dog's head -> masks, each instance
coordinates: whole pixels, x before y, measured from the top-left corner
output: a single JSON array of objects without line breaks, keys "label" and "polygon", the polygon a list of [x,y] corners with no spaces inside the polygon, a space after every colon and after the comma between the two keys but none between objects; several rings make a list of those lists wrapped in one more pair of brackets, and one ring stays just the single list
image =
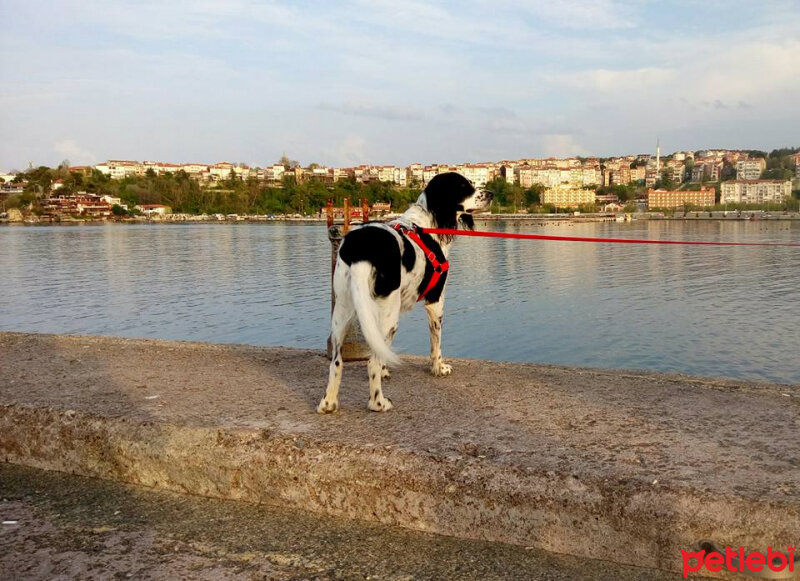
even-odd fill
[{"label": "dog's head", "polygon": [[453,229],[457,228],[459,220],[467,229],[472,229],[474,224],[471,214],[488,209],[493,197],[491,192],[476,188],[461,174],[454,172],[450,172],[435,175],[427,185],[423,193],[428,211],[433,215],[435,222],[438,228]]}]

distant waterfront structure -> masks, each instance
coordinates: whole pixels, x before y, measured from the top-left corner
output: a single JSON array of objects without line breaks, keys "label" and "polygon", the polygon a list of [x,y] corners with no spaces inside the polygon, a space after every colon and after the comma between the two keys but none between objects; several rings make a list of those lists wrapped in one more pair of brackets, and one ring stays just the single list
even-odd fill
[{"label": "distant waterfront structure", "polygon": [[51,219],[58,219],[81,216],[97,219],[105,219],[111,216],[113,204],[108,202],[105,196],[84,192],[79,192],[75,194],[63,195],[55,195],[43,200],[41,204],[43,217]]},{"label": "distant waterfront structure", "polygon": [[792,186],[790,180],[735,180],[721,183],[721,203],[742,203],[749,204],[772,203],[780,203],[791,196]]},{"label": "distant waterfront structure", "polygon": [[170,207],[165,205],[157,204],[142,204],[137,206],[136,204],[135,209],[140,211],[143,214],[149,218],[158,217],[163,217],[167,215],[173,213]]},{"label": "distant waterfront structure", "polygon": [[672,191],[660,189],[656,190],[649,188],[647,197],[648,205],[648,209],[661,208],[659,209],[680,208],[688,205],[700,207],[710,207],[715,205],[715,189],[702,187],[698,191],[682,190],[678,190]]},{"label": "distant waterfront structure", "polygon": [[[403,187],[422,188],[435,176],[447,172],[460,172],[477,187],[483,187],[495,180],[503,180],[508,184],[528,189],[538,186],[555,190],[570,189],[574,190],[595,189],[602,186],[623,186],[643,183],[649,189],[663,178],[678,183],[692,182],[697,183],[721,181],[724,168],[734,165],[738,180],[759,180],[766,167],[766,161],[749,150],[724,150],[676,151],[662,159],[659,136],[655,153],[609,157],[526,158],[472,163],[425,164],[416,162],[406,166],[367,164],[342,167],[328,167],[315,163],[305,167],[287,159],[261,167],[225,161],[214,163],[172,163],[156,161],[110,160],[94,165],[68,167],[70,173],[90,177],[97,171],[115,180],[172,174],[190,178],[204,188],[224,186],[232,180],[253,181],[274,188],[282,188],[290,179],[297,183],[310,182],[322,183],[329,187],[344,179],[362,184],[380,183]],[[0,193],[10,196],[27,185],[14,183],[15,174],[2,174]],[[800,177],[800,154],[791,154],[786,165]],[[48,188],[52,192],[61,184],[74,186],[59,174]]]}]

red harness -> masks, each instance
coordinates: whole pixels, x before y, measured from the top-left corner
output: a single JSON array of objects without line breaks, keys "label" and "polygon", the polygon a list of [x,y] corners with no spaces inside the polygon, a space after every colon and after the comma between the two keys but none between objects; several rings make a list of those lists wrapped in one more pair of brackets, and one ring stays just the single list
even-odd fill
[{"label": "red harness", "polygon": [[417,300],[420,301],[436,286],[443,274],[449,270],[449,261],[440,262],[433,251],[426,246],[417,232],[418,227],[411,229],[400,223],[396,223],[392,227],[399,232],[407,236],[418,245],[423,252],[433,268],[433,274],[426,288],[419,296]]}]

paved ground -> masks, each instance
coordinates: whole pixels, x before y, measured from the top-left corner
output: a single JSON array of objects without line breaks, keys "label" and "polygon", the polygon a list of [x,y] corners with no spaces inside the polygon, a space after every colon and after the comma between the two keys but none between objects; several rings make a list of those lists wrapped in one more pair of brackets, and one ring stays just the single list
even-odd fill
[{"label": "paved ground", "polygon": [[355,446],[379,446],[452,457],[485,458],[491,462],[536,470],[628,479],[646,485],[675,486],[775,500],[800,500],[800,387],[749,383],[651,373],[610,371],[464,360],[453,360],[454,375],[442,379],[429,376],[426,359],[411,356],[386,384],[386,391],[397,407],[384,415],[366,411],[368,394],[365,363],[346,364],[338,414],[324,417],[313,413],[326,384],[328,361],[320,351],[109,338],[0,333],[0,403],[63,408],[137,421],[211,427],[218,426],[263,429]]},{"label": "paved ground", "polygon": [[583,560],[505,544],[462,540],[329,517],[320,517],[303,511],[282,509],[161,492],[121,484],[8,465],[0,463],[0,519],[17,523],[0,525],[0,569],[2,578],[32,581],[59,579],[153,579],[218,580],[361,579],[408,581],[413,579],[484,580],[496,579],[660,581],[683,578],[678,575],[596,561]]},{"label": "paved ground", "polygon": [[786,545],[800,537],[800,386],[745,383],[671,375],[455,360],[452,377],[431,378],[424,359],[409,357],[385,387],[397,407],[386,415],[368,412],[364,364],[346,364],[340,413],[324,417],[313,412],[326,383],[327,361],[320,351],[106,338],[0,333],[0,460],[222,498],[240,499],[475,539],[510,542],[570,554],[680,570],[680,552],[703,538],[754,549]]}]

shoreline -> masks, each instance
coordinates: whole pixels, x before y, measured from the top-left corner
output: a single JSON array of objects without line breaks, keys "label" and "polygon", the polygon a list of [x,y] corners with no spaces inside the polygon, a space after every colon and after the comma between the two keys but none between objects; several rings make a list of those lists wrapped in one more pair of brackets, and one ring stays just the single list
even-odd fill
[{"label": "shoreline", "polygon": [[[720,212],[708,211],[693,212],[680,216],[666,216],[656,213],[624,214],[617,215],[609,214],[501,214],[479,215],[474,217],[477,223],[488,222],[559,223],[619,222],[644,221],[719,222],[738,222],[767,221],[771,222],[800,221],[800,212],[771,212],[759,211],[742,211],[740,215],[732,211],[725,215]],[[25,220],[21,221],[0,220],[0,226],[74,226],[107,224],[122,225],[217,224],[271,224],[282,223],[305,224],[325,224],[326,218],[309,217],[295,218],[290,217],[270,218],[258,216],[242,216],[222,220],[200,215],[182,215],[176,218],[165,219],[82,220],[34,221]],[[400,215],[391,215],[375,220],[392,219]],[[352,221],[353,226],[361,223],[358,221]]]}]

